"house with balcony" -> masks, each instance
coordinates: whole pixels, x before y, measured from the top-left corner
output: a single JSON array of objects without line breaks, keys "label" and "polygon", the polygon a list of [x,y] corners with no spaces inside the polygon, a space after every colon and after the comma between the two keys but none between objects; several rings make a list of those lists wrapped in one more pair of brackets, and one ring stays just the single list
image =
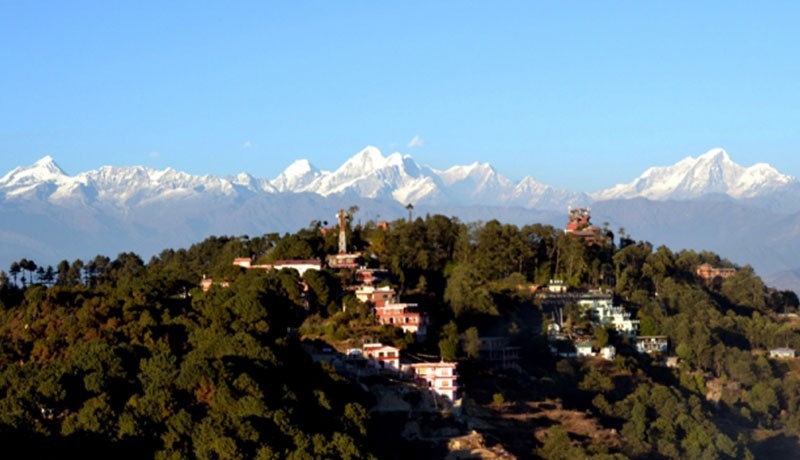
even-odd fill
[{"label": "house with balcony", "polygon": [[403,366],[403,369],[408,372],[419,382],[425,385],[431,391],[446,398],[451,402],[455,401],[457,397],[458,386],[456,368],[458,363],[441,361],[437,362],[415,363]]}]

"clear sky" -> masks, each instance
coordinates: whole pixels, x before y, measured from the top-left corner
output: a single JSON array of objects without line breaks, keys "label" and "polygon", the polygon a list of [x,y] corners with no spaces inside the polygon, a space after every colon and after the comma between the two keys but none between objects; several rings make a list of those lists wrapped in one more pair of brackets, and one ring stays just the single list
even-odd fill
[{"label": "clear sky", "polygon": [[323,1],[289,2],[5,1],[0,9],[0,174],[49,154],[70,174],[109,164],[167,166],[197,174],[227,175],[243,171],[271,179],[297,158],[307,158],[319,168],[332,170],[367,145],[410,154],[420,163],[439,168],[478,161],[491,163],[501,174],[516,180],[528,175],[548,184],[577,191],[592,191],[632,180],[651,165],[667,165],[721,146],[741,165],[768,162],[784,173],[800,177],[800,1],[653,2],[413,1]]}]

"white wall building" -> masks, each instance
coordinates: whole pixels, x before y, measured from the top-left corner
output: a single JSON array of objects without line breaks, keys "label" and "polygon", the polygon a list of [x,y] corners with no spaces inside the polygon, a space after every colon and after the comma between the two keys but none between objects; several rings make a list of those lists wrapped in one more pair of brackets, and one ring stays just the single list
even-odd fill
[{"label": "white wall building", "polygon": [[618,333],[625,335],[631,338],[635,337],[639,329],[639,320],[631,319],[630,313],[625,311],[623,307],[618,306],[614,306],[611,299],[587,299],[578,301],[578,305],[585,311],[589,311],[596,324],[603,325],[612,325]]},{"label": "white wall building", "polygon": [[455,401],[458,387],[456,369],[457,363],[453,362],[443,362],[420,363],[416,363],[408,365],[407,369],[417,378],[427,383],[428,388],[435,393],[448,398],[451,402]]}]

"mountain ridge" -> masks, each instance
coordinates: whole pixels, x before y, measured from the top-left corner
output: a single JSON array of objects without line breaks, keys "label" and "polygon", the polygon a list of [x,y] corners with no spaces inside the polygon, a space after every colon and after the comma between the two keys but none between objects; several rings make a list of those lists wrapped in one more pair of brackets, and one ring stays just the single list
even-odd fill
[{"label": "mountain ridge", "polygon": [[721,148],[715,148],[696,158],[687,157],[671,166],[651,167],[630,183],[622,184],[590,194],[594,201],[602,201],[612,199],[624,199],[640,197],[661,201],[669,199],[694,199],[711,194],[723,194],[738,199],[754,198],[777,191],[785,187],[792,187],[796,190],[800,189],[800,182],[794,177],[782,174],[766,163],[759,163],[746,168],[732,161],[727,152]]},{"label": "mountain ridge", "polygon": [[207,192],[230,196],[308,192],[326,196],[337,195],[370,198],[392,199],[404,205],[409,203],[447,206],[496,205],[555,210],[577,205],[588,206],[594,202],[641,197],[657,201],[672,200],[691,200],[718,195],[765,205],[763,197],[780,196],[782,205],[791,206],[800,195],[800,182],[794,177],[782,174],[768,164],[760,162],[747,168],[735,163],[723,148],[712,149],[696,158],[686,157],[673,165],[652,167],[630,182],[586,194],[553,187],[528,176],[514,182],[501,175],[488,163],[457,165],[441,170],[418,164],[410,155],[395,152],[385,157],[377,147],[367,146],[333,171],[320,170],[304,159],[296,160],[272,180],[255,177],[245,172],[233,176],[193,175],[170,168],[160,170],[143,166],[105,166],[71,176],[66,174],[49,155],[26,167],[20,166],[0,178],[0,196],[5,199],[23,198],[81,202],[113,202],[118,206],[135,205],[141,200],[167,199]]}]

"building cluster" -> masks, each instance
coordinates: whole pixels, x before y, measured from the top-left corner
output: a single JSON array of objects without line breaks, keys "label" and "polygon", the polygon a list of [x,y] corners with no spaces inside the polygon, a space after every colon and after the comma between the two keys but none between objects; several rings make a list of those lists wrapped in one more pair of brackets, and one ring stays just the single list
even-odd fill
[{"label": "building cluster", "polygon": [[368,342],[363,344],[361,348],[354,348],[346,351],[346,363],[357,368],[365,366],[375,372],[401,378],[406,378],[413,381],[451,402],[455,401],[458,396],[458,384],[457,363],[444,361],[432,362],[403,362],[402,352],[399,348],[377,342]]},{"label": "building cluster", "polygon": [[[235,258],[232,264],[248,270],[269,270],[292,269],[297,270],[301,277],[309,270],[321,270],[325,268],[353,270],[357,285],[350,287],[357,299],[371,307],[377,324],[401,328],[403,332],[413,334],[418,341],[424,341],[429,323],[429,316],[421,310],[417,304],[401,302],[395,290],[382,284],[390,279],[389,270],[365,267],[362,252],[347,252],[346,239],[346,213],[342,210],[337,215],[339,231],[338,253],[326,256],[324,266],[321,260],[281,260],[268,264],[258,264],[250,257]],[[345,362],[340,362],[331,346],[324,346],[320,353],[311,352],[317,359],[338,362],[353,368],[367,368],[379,372],[416,381],[437,394],[452,402],[456,401],[458,385],[455,362],[421,362],[409,363],[401,362],[401,350],[393,346],[368,341],[360,348],[347,350]],[[210,280],[201,286],[206,290],[216,283]]]},{"label": "building cluster", "polygon": [[655,353],[665,354],[668,350],[669,341],[667,336],[639,336],[639,320],[632,318],[630,313],[622,306],[614,305],[611,291],[593,290],[582,292],[570,292],[562,280],[552,280],[547,288],[537,296],[544,306],[552,312],[552,320],[548,326],[548,334],[551,352],[557,356],[567,358],[599,356],[612,361],[616,355],[616,350],[611,344],[600,348],[592,346],[592,337],[588,332],[578,328],[568,332],[564,330],[563,309],[567,304],[577,305],[579,311],[591,321],[593,327],[611,328],[621,337],[625,338],[634,344],[637,352],[650,354]]},{"label": "building cluster", "polygon": [[594,323],[595,327],[612,327],[618,334],[632,339],[637,335],[639,328],[639,320],[631,319],[631,314],[622,307],[613,305],[613,299],[610,294],[597,291],[590,291],[587,296],[576,302],[583,312],[587,313]]},{"label": "building cluster", "polygon": [[[639,353],[664,356],[666,366],[677,366],[677,358],[667,356],[670,339],[666,336],[639,336],[640,323],[623,306],[614,304],[613,292],[597,289],[585,291],[571,291],[563,280],[551,280],[547,287],[538,291],[537,296],[545,310],[551,312],[552,319],[547,328],[551,352],[560,357],[569,358],[600,357],[607,360],[614,360],[618,350],[612,345],[594,346],[592,329],[605,328],[613,330]],[[278,270],[287,268],[297,270],[301,276],[309,270],[321,270],[325,268],[354,270],[356,285],[348,288],[362,302],[371,307],[377,324],[400,328],[403,332],[413,334],[419,342],[425,340],[429,324],[429,316],[415,303],[402,302],[394,288],[384,284],[391,279],[389,270],[365,267],[362,252],[347,252],[345,231],[347,215],[341,210],[337,215],[339,226],[339,253],[327,256],[324,260],[279,260],[269,264],[257,264],[251,257],[236,258],[232,264],[250,270]],[[343,356],[342,363],[353,369],[369,369],[373,372],[416,381],[438,395],[452,402],[457,399],[458,385],[457,366],[455,362],[411,362],[399,348],[368,340],[359,348],[351,349],[340,355],[327,346],[322,356]],[[518,367],[520,349],[510,345],[508,337],[481,337],[479,352],[482,361],[504,368]],[[599,228],[591,224],[590,210],[583,208],[571,208],[565,232],[581,238],[588,244],[602,244],[608,238]],[[709,264],[697,266],[696,274],[709,287],[718,286],[722,280],[736,273],[736,269],[715,267]],[[585,320],[583,328],[564,324],[563,310],[568,305],[574,306]],[[770,357],[780,359],[795,358],[794,349],[770,349]],[[227,287],[227,282],[217,282],[204,278],[201,286],[205,291],[215,284]]]}]

